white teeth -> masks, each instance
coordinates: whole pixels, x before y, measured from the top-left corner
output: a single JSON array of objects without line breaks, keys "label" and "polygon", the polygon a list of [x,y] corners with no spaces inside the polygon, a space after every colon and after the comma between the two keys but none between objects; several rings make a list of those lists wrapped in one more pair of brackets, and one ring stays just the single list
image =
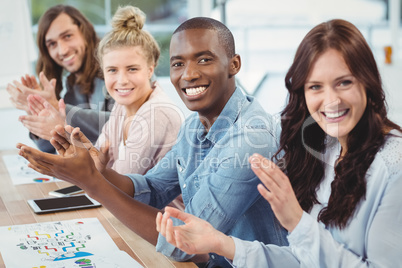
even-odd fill
[{"label": "white teeth", "polygon": [[332,119],[337,118],[341,116],[342,116],[347,113],[348,110],[343,110],[345,111],[331,112],[326,112],[324,113],[327,118]]},{"label": "white teeth", "polygon": [[68,57],[63,59],[63,61],[67,61],[71,60],[74,56],[74,54],[72,54],[72,55]]},{"label": "white teeth", "polygon": [[123,93],[127,93],[131,91],[133,89],[116,89],[118,92]]},{"label": "white teeth", "polygon": [[201,93],[205,91],[207,87],[199,87],[195,88],[186,88],[186,94],[190,96],[196,95]]}]

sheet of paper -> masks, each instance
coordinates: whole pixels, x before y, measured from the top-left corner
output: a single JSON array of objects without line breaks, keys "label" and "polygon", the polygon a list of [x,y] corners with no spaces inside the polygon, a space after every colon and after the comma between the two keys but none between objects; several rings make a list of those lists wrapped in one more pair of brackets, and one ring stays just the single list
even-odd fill
[{"label": "sheet of paper", "polygon": [[3,160],[7,169],[11,179],[14,185],[21,184],[50,182],[61,181],[55,178],[41,174],[32,169],[28,167],[28,161],[21,156],[17,155],[3,155]]},{"label": "sheet of paper", "polygon": [[97,218],[88,218],[65,221],[50,222],[20,225],[4,226],[0,228],[0,251],[7,268],[60,268],[64,267],[107,268],[133,268],[142,267],[138,262],[133,259],[125,252],[119,249],[103,227]]}]

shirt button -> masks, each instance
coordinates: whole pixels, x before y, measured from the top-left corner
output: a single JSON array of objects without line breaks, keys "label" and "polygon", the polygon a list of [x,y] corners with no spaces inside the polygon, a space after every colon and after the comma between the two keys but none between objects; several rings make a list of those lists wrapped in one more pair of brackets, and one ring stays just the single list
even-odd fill
[{"label": "shirt button", "polygon": [[183,189],[186,188],[187,185],[185,184],[183,184]]},{"label": "shirt button", "polygon": [[180,167],[179,170],[181,172],[183,172],[183,167]]},{"label": "shirt button", "polygon": [[215,255],[212,255],[211,253],[211,258],[214,259],[215,259]]}]

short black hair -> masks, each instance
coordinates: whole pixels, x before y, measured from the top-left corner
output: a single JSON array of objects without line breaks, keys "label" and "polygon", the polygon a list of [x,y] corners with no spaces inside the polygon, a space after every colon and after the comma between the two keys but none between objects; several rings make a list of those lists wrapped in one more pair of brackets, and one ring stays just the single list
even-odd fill
[{"label": "short black hair", "polygon": [[228,57],[231,58],[235,55],[235,44],[233,35],[229,29],[225,25],[219,21],[211,18],[205,17],[194,17],[184,22],[174,31],[173,35],[177,33],[185,30],[194,29],[206,29],[213,30],[217,32],[219,41],[223,46],[226,52]]}]

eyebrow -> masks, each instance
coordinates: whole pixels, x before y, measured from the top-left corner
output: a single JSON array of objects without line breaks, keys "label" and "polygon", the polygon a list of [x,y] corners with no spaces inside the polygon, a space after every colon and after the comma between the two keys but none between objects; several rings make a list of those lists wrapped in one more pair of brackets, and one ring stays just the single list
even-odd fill
[{"label": "eyebrow", "polygon": [[[345,74],[347,75],[343,75],[334,79],[334,81],[340,80],[344,79],[348,77],[355,77],[351,74]],[[322,83],[319,81],[306,81],[305,84],[318,83]]]},{"label": "eyebrow", "polygon": [[[194,57],[197,58],[201,56],[205,55],[213,57],[217,56],[214,53],[209,50],[204,50],[206,51],[201,51],[194,54]],[[175,61],[173,60],[178,60],[183,59],[183,56],[177,55],[179,56],[173,56],[170,58],[170,62]]]},{"label": "eyebrow", "polygon": [[[73,30],[69,29],[65,31],[61,33],[60,33],[58,37],[65,35],[71,32]],[[47,44],[53,41],[53,39],[49,38],[51,39],[46,39],[45,43]]]},{"label": "eyebrow", "polygon": [[[127,68],[138,67],[141,65],[139,64],[131,64],[133,65],[124,66],[124,68]],[[107,68],[117,68],[117,66],[116,66],[110,65],[112,66],[107,66],[103,67],[106,69]]]}]

